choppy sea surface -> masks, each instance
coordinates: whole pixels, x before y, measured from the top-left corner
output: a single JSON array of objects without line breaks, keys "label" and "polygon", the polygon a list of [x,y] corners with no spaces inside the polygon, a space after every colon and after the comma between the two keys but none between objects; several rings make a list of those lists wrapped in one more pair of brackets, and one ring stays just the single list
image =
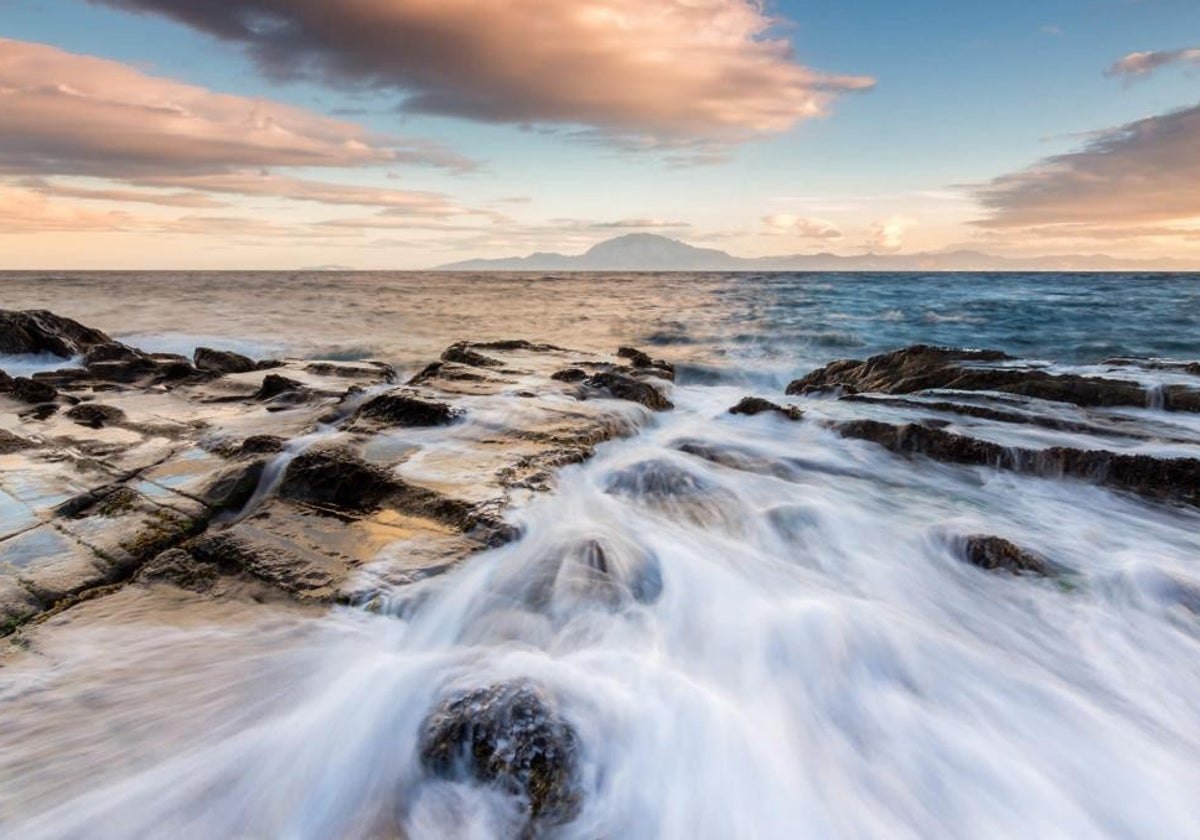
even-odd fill
[{"label": "choppy sea surface", "polygon": [[[487,788],[422,779],[413,752],[436,685],[530,678],[550,688],[579,737],[585,803],[578,819],[546,835],[565,838],[1200,837],[1200,619],[1179,593],[1200,592],[1200,514],[1084,484],[898,458],[868,443],[841,439],[816,423],[730,417],[725,410],[747,393],[782,400],[784,384],[826,362],[921,343],[990,348],[1082,371],[1110,356],[1200,360],[1200,275],[1056,274],[495,275],[382,273],[0,274],[2,307],[53,309],[148,349],[189,351],[198,344],[318,357],[381,358],[411,370],[454,341],[523,337],[599,352],[630,343],[681,365],[675,405],[631,438],[602,445],[593,461],[564,469],[557,488],[514,514],[525,536],[445,575],[404,588],[383,616],[348,608],[267,626],[237,621],[159,626],[117,621],[101,638],[82,627],[55,640],[53,671],[25,661],[0,674],[0,835],[27,838],[503,838],[519,824],[509,801]],[[615,613],[558,590],[536,610],[516,610],[505,597],[562,545],[599,537],[619,556],[655,555],[662,573],[662,597]],[[1074,570],[1070,583],[984,573],[951,555],[946,533],[990,533],[1014,540]],[[704,490],[704,513],[607,489],[637,464],[662,462],[687,471]],[[1124,415],[1153,433],[1140,439],[1144,451],[1196,456],[1200,420],[1147,407]],[[788,468],[756,473],[691,459],[677,447],[683,439],[737,449]]]}]

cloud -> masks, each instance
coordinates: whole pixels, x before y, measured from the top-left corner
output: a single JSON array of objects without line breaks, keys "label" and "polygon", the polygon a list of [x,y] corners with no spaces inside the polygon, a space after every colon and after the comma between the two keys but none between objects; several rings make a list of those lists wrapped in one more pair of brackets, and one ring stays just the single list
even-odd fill
[{"label": "cloud", "polygon": [[869,231],[869,239],[865,246],[873,253],[896,253],[903,248],[905,232],[917,225],[917,221],[909,217],[897,215],[879,221],[872,225]]},{"label": "cloud", "polygon": [[335,205],[375,206],[428,216],[452,216],[473,212],[452,203],[445,195],[436,192],[382,189],[374,187],[338,184],[267,173],[252,173],[238,172],[203,175],[161,176],[138,179],[138,183],[150,186],[171,187],[210,192],[314,202]]},{"label": "cloud", "polygon": [[1057,225],[1093,226],[1099,228],[1169,223],[1200,219],[1200,122],[1200,104],[1097,133],[1079,150],[1044,160],[1028,169],[999,177],[973,191],[990,216],[975,223],[988,228],[1015,228]]},{"label": "cloud", "polygon": [[574,128],[625,148],[698,149],[704,154],[758,137],[784,132],[801,120],[822,115],[837,96],[873,87],[872,78],[818,72],[796,62],[789,42],[777,36],[761,0],[591,0],[587,3],[533,0],[341,0],[333,14],[329,0],[91,0],[128,11],[161,13],[222,39],[244,45],[264,72],[278,79],[314,78],[336,86],[374,89],[398,94],[402,111],[502,123]]},{"label": "cloud", "polygon": [[130,189],[110,188],[103,189],[66,185],[41,178],[25,178],[16,182],[16,186],[35,191],[43,196],[122,203],[140,203],[171,207],[198,208],[215,208],[228,206],[224,203],[201,193],[189,192],[162,193]]},{"label": "cloud", "polygon": [[0,173],[86,175],[123,178],[160,173],[218,172],[247,167],[292,166],[342,167],[399,162],[418,162],[458,169],[467,165],[448,150],[427,141],[402,142],[373,136],[357,125],[279,103],[212,92],[204,88],[146,74],[127,65],[28,42],[0,39]]},{"label": "cloud", "polygon": [[1122,77],[1128,81],[1147,77],[1163,67],[1178,64],[1200,66],[1200,47],[1164,51],[1144,52],[1132,52],[1109,67],[1104,73],[1109,76]]},{"label": "cloud", "polygon": [[770,235],[785,235],[808,239],[841,239],[843,234],[834,223],[818,218],[807,218],[793,214],[784,213],[768,215],[762,219]]}]

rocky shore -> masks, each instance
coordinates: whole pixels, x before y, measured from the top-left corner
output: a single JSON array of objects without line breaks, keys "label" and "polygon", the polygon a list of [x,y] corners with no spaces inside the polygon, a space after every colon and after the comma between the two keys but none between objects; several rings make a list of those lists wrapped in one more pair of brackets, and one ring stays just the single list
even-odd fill
[{"label": "rocky shore", "polygon": [[[254,359],[220,348],[198,348],[191,357],[144,352],[89,326],[43,311],[0,311],[0,353],[57,357],[63,366],[24,377],[0,372],[0,629],[14,658],[42,632],[111,597],[127,609],[171,591],[175,609],[220,601],[252,609],[320,610],[337,603],[387,613],[395,592],[520,537],[508,513],[554,487],[558,468],[587,461],[602,442],[631,436],[674,407],[674,366],[628,346],[606,356],[523,340],[455,343],[410,376],[378,360]],[[748,396],[731,404],[722,420],[815,430],[824,443],[884,449],[916,468],[971,470],[1084,483],[1125,494],[1143,505],[1200,506],[1200,369],[1150,360],[1111,359],[1085,369],[1060,369],[994,352],[917,345],[863,360],[837,360],[790,383],[785,394]],[[428,777],[486,784],[522,801],[529,836],[575,819],[583,806],[578,735],[547,687],[534,680],[499,680],[472,689],[446,688],[428,708],[417,744],[418,762]],[[687,469],[687,462],[791,481],[834,469],[813,459],[766,457],[752,447],[679,436],[664,456],[613,470],[602,491],[701,527],[730,517],[738,502]],[[612,606],[653,604],[665,589],[661,570],[651,553],[619,558],[601,539],[562,545],[556,562],[584,576],[589,598]],[[1075,570],[1009,534],[946,530],[943,544],[961,562],[988,573],[1071,582]],[[1200,592],[1181,580],[1173,590],[1183,608],[1200,612]]]}]

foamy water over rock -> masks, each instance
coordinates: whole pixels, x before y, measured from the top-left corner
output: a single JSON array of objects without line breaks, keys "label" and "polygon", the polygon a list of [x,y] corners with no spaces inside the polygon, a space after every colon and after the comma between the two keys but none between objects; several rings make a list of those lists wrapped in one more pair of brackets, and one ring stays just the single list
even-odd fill
[{"label": "foamy water over rock", "polygon": [[400,370],[370,359],[173,357],[103,340],[61,371],[21,371],[56,392],[50,401],[23,401],[0,379],[0,603],[10,635],[0,674],[0,833],[22,837],[470,837],[1187,836],[1200,828],[1200,716],[1193,698],[1200,689],[1200,412],[1200,380],[1183,359],[1027,360],[1008,353],[920,346],[866,359],[796,363],[788,376],[719,373],[719,357],[672,359],[672,347],[574,350],[558,330],[526,340],[474,339]]}]

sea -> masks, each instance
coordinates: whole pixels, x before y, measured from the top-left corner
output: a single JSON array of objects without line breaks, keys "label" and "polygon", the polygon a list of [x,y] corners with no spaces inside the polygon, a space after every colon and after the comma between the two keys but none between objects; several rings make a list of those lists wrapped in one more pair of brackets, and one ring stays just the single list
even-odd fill
[{"label": "sea", "polygon": [[[814,419],[837,416],[836,400],[784,397],[786,383],[826,363],[921,344],[998,349],[1056,372],[1098,372],[1114,357],[1148,360],[1128,375],[1150,385],[1190,381],[1167,362],[1200,360],[1200,274],[941,273],[625,274],[0,272],[0,308],[55,310],[150,351],[185,352],[204,344],[260,355],[382,360],[413,373],[453,342],[522,338],[601,353],[629,344],[678,365],[674,404],[631,437],[602,444],[591,461],[561,469],[555,489],[510,514],[524,536],[438,577],[410,585],[380,614],[349,606],[265,624],[232,612],[228,620],[157,625],[117,620],[101,636],[81,629],[54,642],[53,666],[21,659],[0,674],[0,835],[16,838],[484,838],[517,836],[522,829],[511,799],[493,788],[425,779],[415,759],[418,731],[437,684],[530,679],[550,688],[580,741],[582,808],[576,820],[535,835],[558,838],[1200,838],[1200,604],[1180,595],[1200,592],[1200,511],[1114,492],[1095,484],[902,458],[867,442],[842,439]],[[503,596],[563,545],[601,538],[619,555],[656,557],[663,587],[658,599],[615,612],[559,593],[535,610],[515,611]],[[949,533],[998,534],[1072,569],[1069,581],[987,573],[952,555]],[[1145,434],[1105,446],[1173,457],[1200,457],[1200,418],[1148,405],[1108,413]],[[707,494],[704,516],[609,491],[614,476],[655,461],[686,468]],[[743,471],[689,458],[677,448],[683,439],[745,452],[788,469]],[[730,417],[725,410],[747,394],[802,406],[806,422]],[[1079,445],[1071,433],[1018,427],[989,432],[1012,446]],[[0,357],[10,374],[57,365],[57,360]]]}]

